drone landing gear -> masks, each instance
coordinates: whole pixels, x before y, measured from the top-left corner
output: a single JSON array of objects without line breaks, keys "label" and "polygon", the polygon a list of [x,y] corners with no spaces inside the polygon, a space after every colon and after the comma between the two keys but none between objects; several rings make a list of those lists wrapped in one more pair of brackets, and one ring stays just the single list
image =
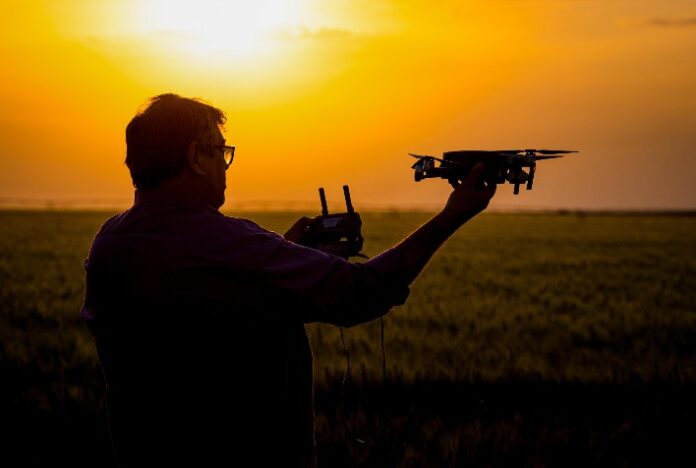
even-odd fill
[{"label": "drone landing gear", "polygon": [[527,181],[527,185],[525,189],[530,190],[532,189],[535,172],[536,168],[536,164],[535,163],[530,166],[530,168],[529,177]]}]

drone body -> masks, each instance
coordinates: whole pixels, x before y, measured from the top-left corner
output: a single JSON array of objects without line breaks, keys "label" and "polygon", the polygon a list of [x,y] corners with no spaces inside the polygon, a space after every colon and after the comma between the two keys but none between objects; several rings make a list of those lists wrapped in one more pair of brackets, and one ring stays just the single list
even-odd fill
[{"label": "drone body", "polygon": [[[415,171],[415,180],[419,181],[425,178],[445,178],[456,188],[459,181],[464,179],[475,164],[482,162],[485,166],[483,180],[490,183],[502,184],[508,182],[514,185],[514,193],[519,194],[519,184],[526,183],[527,191],[532,189],[536,168],[536,161],[541,160],[558,158],[565,154],[578,152],[567,150],[548,150],[524,149],[522,150],[497,150],[493,151],[479,150],[465,150],[444,152],[442,158],[425,155],[409,154],[419,160],[411,166]],[[522,168],[530,168],[528,173]],[[441,165],[436,165],[437,160]]]}]

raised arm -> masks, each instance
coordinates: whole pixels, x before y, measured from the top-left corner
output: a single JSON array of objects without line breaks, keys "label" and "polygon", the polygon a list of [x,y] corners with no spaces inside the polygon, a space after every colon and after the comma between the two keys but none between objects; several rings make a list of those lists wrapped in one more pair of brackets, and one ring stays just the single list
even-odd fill
[{"label": "raised arm", "polygon": [[[495,184],[481,184],[480,179],[484,166],[478,164],[451,194],[443,210],[398,244],[363,263],[352,263],[336,256],[281,240],[277,235],[268,237],[270,243],[260,258],[262,272],[271,284],[291,293],[309,306],[302,309],[302,319],[307,322],[320,321],[345,326],[350,326],[368,321],[387,313],[392,306],[403,304],[409,293],[408,285],[417,277],[433,254],[461,225],[486,208],[495,191]],[[304,217],[286,233],[286,240],[293,239],[293,235],[301,233],[304,225],[312,220]]]},{"label": "raised arm", "polygon": [[451,194],[443,210],[436,215],[391,250],[402,257],[406,266],[406,270],[398,273],[408,285],[417,277],[432,256],[453,233],[467,221],[485,209],[496,190],[495,182],[482,184],[480,179],[484,169],[483,163],[478,163],[469,174]]}]

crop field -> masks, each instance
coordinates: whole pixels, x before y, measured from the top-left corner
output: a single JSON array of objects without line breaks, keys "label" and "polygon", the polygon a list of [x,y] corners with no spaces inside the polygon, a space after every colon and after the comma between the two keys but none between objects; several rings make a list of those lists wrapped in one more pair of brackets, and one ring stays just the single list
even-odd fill
[{"label": "crop field", "polygon": [[[319,466],[669,466],[684,458],[685,466],[695,466],[696,380],[696,216],[631,214],[518,214],[486,213],[468,223],[443,246],[412,286],[409,301],[380,320],[343,330],[352,376],[341,386],[348,363],[338,327],[322,324],[307,325],[313,350]],[[111,466],[102,375],[90,335],[79,317],[84,277],[82,264],[94,233],[111,213],[64,211],[0,211],[0,465]],[[374,255],[397,242],[427,219],[426,213],[362,213],[366,255]],[[296,219],[297,214],[243,213],[263,226],[282,233]]]}]

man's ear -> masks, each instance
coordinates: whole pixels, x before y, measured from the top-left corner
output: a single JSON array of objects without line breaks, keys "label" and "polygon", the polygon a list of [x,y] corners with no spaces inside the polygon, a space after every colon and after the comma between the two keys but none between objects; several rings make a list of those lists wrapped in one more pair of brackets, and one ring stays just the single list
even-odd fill
[{"label": "man's ear", "polygon": [[203,165],[201,159],[203,156],[199,150],[197,142],[191,142],[188,147],[187,154],[188,166],[195,174],[202,175],[206,174],[204,163]]}]

